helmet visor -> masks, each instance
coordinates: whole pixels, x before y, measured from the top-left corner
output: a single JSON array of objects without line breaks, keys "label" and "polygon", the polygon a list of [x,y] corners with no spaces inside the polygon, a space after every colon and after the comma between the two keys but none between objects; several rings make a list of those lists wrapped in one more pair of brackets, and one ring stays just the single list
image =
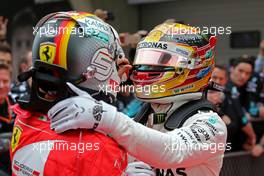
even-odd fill
[{"label": "helmet visor", "polygon": [[194,64],[194,59],[192,59],[188,58],[176,53],[160,51],[158,50],[141,49],[139,50],[138,50],[136,54],[134,64],[132,65],[149,65],[166,66],[170,66],[184,68],[193,68]]}]

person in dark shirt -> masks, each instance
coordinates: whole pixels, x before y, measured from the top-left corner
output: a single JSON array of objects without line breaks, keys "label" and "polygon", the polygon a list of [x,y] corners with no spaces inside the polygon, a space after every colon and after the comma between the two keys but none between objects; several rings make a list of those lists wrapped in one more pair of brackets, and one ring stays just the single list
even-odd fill
[{"label": "person in dark shirt", "polygon": [[9,144],[12,131],[13,127],[14,116],[11,110],[11,107],[12,103],[11,99],[8,95],[9,90],[10,92],[11,73],[11,69],[9,65],[4,62],[0,62],[0,173],[3,172],[11,174],[11,167],[9,155]]},{"label": "person in dark shirt", "polygon": [[[243,140],[241,140],[241,133],[245,133],[247,137],[250,144],[254,146],[256,138],[250,122],[248,121],[242,108],[239,99],[231,96],[231,92],[229,90],[225,90],[223,94],[223,92],[209,91],[208,94],[208,100],[212,102],[213,104],[217,105],[218,112],[227,126],[228,133],[227,142],[231,144],[231,151],[233,151],[242,150],[243,142]],[[228,77],[226,68],[221,66],[215,66],[215,67],[212,73],[212,81],[224,87],[225,87],[228,81]]]},{"label": "person in dark shirt", "polygon": [[10,66],[0,61],[0,133],[7,132],[12,132],[12,126],[13,114],[10,107],[13,103],[11,99],[8,95],[8,94],[10,90],[11,72],[11,70]]},{"label": "person in dark shirt", "polygon": [[12,132],[13,126],[12,121],[13,123],[14,115],[12,111],[11,108],[10,108],[13,103],[9,96],[8,96],[2,101],[4,102],[0,103],[0,133],[11,132]]},{"label": "person in dark shirt", "polygon": [[231,66],[230,78],[229,82],[227,84],[227,88],[231,91],[232,95],[239,98],[241,104],[245,110],[249,113],[251,117],[255,118],[260,117],[264,118],[264,108],[261,104],[261,101],[260,96],[262,87],[261,86],[261,80],[259,74],[254,72],[254,63],[252,58],[246,55],[243,55],[235,60],[232,67]]},{"label": "person in dark shirt", "polygon": [[[253,72],[254,68],[253,59],[250,57],[246,55],[240,57],[236,60],[231,68],[230,76],[230,80],[227,85],[228,89],[230,90],[233,97],[238,97],[243,108],[247,113],[248,116],[251,121],[255,121],[256,118],[263,118],[264,116],[264,108],[260,100],[261,85],[260,84],[259,75]],[[251,150],[253,155],[254,155],[255,148],[260,146],[262,146],[258,144],[263,134],[263,127],[259,129],[259,123],[254,123],[253,128],[254,128],[256,135],[256,139],[257,145],[254,145],[253,148],[250,146],[244,146],[248,149],[246,150]]]}]

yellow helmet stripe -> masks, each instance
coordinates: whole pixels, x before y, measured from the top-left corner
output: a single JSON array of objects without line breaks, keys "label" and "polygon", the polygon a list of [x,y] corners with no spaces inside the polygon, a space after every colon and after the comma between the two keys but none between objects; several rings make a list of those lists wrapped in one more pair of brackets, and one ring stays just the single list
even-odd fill
[{"label": "yellow helmet stripe", "polygon": [[66,69],[67,69],[67,52],[68,44],[71,32],[71,31],[76,23],[75,21],[69,21],[65,27],[64,30],[63,30],[59,32],[64,32],[64,33],[61,39],[60,44],[59,59],[60,57],[59,61],[59,65]]}]

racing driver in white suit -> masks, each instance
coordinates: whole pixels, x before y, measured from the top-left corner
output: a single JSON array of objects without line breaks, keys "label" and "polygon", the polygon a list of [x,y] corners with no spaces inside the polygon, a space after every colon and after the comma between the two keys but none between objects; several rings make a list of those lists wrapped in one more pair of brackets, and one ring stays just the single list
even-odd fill
[{"label": "racing driver in white suit", "polygon": [[174,23],[164,23],[157,26],[138,44],[131,79],[134,84],[137,98],[146,102],[139,114],[134,120],[128,117],[121,112],[117,112],[116,108],[102,101],[96,101],[88,94],[82,91],[70,83],[68,85],[78,96],[66,99],[58,103],[49,110],[48,114],[51,121],[51,128],[60,133],[70,129],[75,129],[80,128],[91,129],[108,134],[114,138],[119,144],[125,148],[130,155],[136,158],[136,161],[131,162],[126,169],[126,175],[131,176],[142,176],[153,175],[164,176],[172,175],[176,176],[180,175],[185,176],[215,176],[219,175],[221,169],[226,143],[227,130],[225,124],[204,97],[204,91],[208,84],[214,64],[216,37],[209,34],[201,34],[198,29],[190,26]]}]

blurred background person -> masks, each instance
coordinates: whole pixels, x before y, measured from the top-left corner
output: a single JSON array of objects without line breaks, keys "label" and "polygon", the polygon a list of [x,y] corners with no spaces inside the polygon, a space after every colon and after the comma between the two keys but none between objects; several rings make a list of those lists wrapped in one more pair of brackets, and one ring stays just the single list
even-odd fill
[{"label": "blurred background person", "polygon": [[[241,106],[244,110],[245,111],[247,116],[250,121],[254,121],[256,119],[260,119],[257,117],[262,117],[262,119],[264,115],[263,112],[263,107],[264,106],[260,105],[259,98],[259,86],[258,75],[253,72],[254,70],[254,63],[252,57],[249,57],[244,55],[236,59],[231,67],[230,76],[230,78],[227,84],[227,90],[231,92],[231,96],[234,98],[238,98],[240,101]],[[256,136],[256,142],[258,143],[260,139],[260,138],[263,134],[263,124],[258,124],[257,122],[253,124],[253,126]],[[244,148],[248,150],[252,150],[252,145],[244,145]],[[245,140],[245,137],[240,140]]]},{"label": "blurred background person", "polygon": [[263,106],[264,100],[264,40],[262,40],[259,47],[259,53],[255,62],[255,73],[256,71],[259,75],[260,79],[261,89],[259,95],[260,101],[262,104]]},{"label": "blurred background person", "polygon": [[242,106],[251,116],[252,117],[264,116],[262,112],[262,107],[257,107],[258,97],[259,92],[257,79],[253,73],[254,69],[254,64],[251,58],[247,56],[241,56],[235,60],[230,70],[230,78],[227,84],[227,88],[231,93],[232,97],[238,97]]},{"label": "blurred background person", "polygon": [[2,61],[6,63],[7,64],[11,65],[12,63],[12,55],[11,48],[7,42],[0,42],[0,61]]},{"label": "blurred background person", "polygon": [[262,71],[263,73],[264,65],[264,41],[263,39],[260,43],[259,49],[259,53],[255,62],[255,72],[261,73]]},{"label": "blurred background person", "polygon": [[[247,55],[243,55],[235,60],[231,69],[230,76],[230,80],[228,84],[231,95],[235,97],[239,97],[240,103],[243,109],[247,112],[247,116],[252,123],[256,136],[256,141],[258,144],[260,140],[264,133],[263,129],[264,125],[263,116],[264,118],[264,108],[263,103],[261,97],[261,91],[263,94],[263,83],[260,78],[261,78],[258,73],[254,72],[254,58]],[[252,146],[244,145],[244,148],[247,148],[247,150],[252,150]]]},{"label": "blurred background person", "polygon": [[246,55],[242,55],[238,60],[243,60],[243,59],[248,62],[251,66],[252,68],[252,72],[250,77],[245,86],[242,86],[240,90],[242,90],[240,91],[246,95],[247,96],[241,96],[241,100],[242,104],[253,118],[264,117],[264,112],[263,103],[261,102],[261,98],[262,84],[260,74],[254,71],[254,63],[255,57]]},{"label": "blurred background person", "polygon": [[10,123],[12,120],[12,115],[11,110],[10,108],[13,103],[12,100],[8,94],[10,90],[11,78],[11,70],[10,66],[0,61],[0,108],[1,108],[0,112],[1,118],[0,117],[1,123],[0,128],[0,132],[8,132],[12,130],[12,125],[10,125]]},{"label": "blurred background person", "polygon": [[[14,102],[17,102],[18,99],[24,96],[29,95],[30,91],[30,90],[32,79],[30,79],[28,80],[23,82],[19,82],[15,81],[15,82],[11,84],[11,88],[10,95]],[[20,59],[20,62],[18,70],[19,70],[19,74],[28,70],[32,65],[32,52],[30,51],[28,51],[27,54]]]},{"label": "blurred background person", "polygon": [[[218,91],[209,90],[207,97],[210,102],[217,106],[218,112],[222,119],[225,123],[228,131],[227,142],[231,144],[231,150],[229,151],[234,151],[243,150],[243,145],[244,141],[241,138],[242,133],[246,134],[248,143],[252,148],[255,144],[256,140],[256,136],[253,129],[251,124],[248,120],[238,98],[231,96],[229,91],[220,92]],[[226,68],[222,66],[216,65],[212,73],[211,80],[221,86],[225,87],[228,81],[228,73]]]},{"label": "blurred background person", "polygon": [[[9,153],[9,147],[11,135],[13,127],[14,117],[15,117],[11,109],[11,105],[13,104],[12,99],[8,96],[9,90],[10,92],[11,74],[11,70],[10,65],[9,65],[2,61],[0,61],[0,170],[7,173],[11,174],[11,167]],[[1,176],[2,176],[2,173],[0,172]]]}]

